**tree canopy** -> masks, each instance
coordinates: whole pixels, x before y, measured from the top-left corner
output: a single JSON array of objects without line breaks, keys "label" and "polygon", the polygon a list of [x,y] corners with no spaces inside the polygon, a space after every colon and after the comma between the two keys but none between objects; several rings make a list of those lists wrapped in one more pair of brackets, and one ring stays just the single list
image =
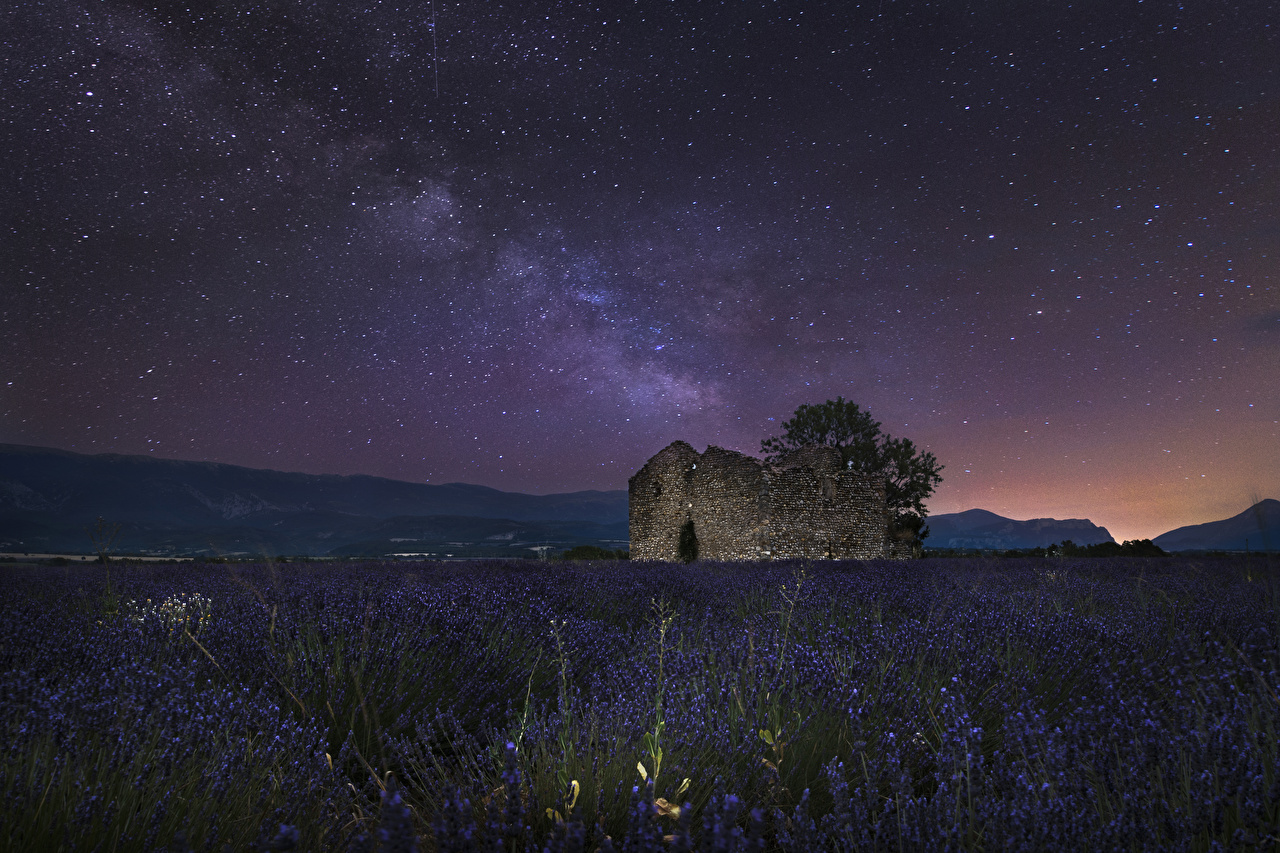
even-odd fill
[{"label": "tree canopy", "polygon": [[932,453],[918,451],[910,439],[895,438],[881,431],[881,425],[855,403],[839,397],[818,405],[801,405],[790,420],[783,423],[783,435],[762,440],[762,449],[768,461],[776,461],[793,450],[812,444],[831,446],[839,450],[846,467],[886,482],[886,498],[894,527],[899,531],[910,531],[919,538],[926,536],[924,503],[941,481],[942,467]]}]

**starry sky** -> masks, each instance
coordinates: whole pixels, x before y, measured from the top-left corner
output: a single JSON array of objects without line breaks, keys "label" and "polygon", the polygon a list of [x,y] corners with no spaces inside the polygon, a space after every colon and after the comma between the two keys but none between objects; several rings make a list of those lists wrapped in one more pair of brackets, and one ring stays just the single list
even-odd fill
[{"label": "starry sky", "polygon": [[753,453],[801,405],[844,396],[946,465],[931,513],[983,508],[1014,518],[1090,518],[1124,540],[1237,514],[1257,499],[1280,495],[1280,11],[1273,2],[915,2],[387,2],[212,0],[200,3],[18,0],[0,13],[0,215],[0,441],[321,473],[361,473],[435,483],[461,481],[535,493],[621,488],[651,454],[676,439]]}]

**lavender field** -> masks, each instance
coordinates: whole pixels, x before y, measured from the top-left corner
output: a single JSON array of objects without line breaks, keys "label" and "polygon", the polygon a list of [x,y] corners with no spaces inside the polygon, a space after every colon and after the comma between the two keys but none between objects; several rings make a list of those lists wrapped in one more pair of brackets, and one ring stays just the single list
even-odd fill
[{"label": "lavender field", "polygon": [[1280,579],[1277,566],[1255,559],[923,560],[905,563],[707,564],[503,562],[126,566],[4,569],[0,579],[0,846],[4,850],[813,850],[1280,850]]}]

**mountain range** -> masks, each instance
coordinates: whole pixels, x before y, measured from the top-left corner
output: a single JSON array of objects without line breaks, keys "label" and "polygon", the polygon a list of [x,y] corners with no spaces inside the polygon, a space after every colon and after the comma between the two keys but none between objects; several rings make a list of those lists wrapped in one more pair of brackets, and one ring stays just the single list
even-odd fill
[{"label": "mountain range", "polygon": [[1154,538],[1152,543],[1168,551],[1181,551],[1188,550],[1275,551],[1280,550],[1280,500],[1266,499],[1258,502],[1240,514],[1223,520],[1178,528]]},{"label": "mountain range", "polygon": [[336,555],[416,553],[432,556],[530,556],[539,548],[559,550],[583,544],[625,549],[628,537],[627,493],[620,490],[531,495],[460,483],[420,484],[368,476],[314,475],[120,454],[87,455],[40,447],[0,444],[0,552],[91,552],[89,529],[99,517],[120,528],[115,550],[125,553],[216,555]]},{"label": "mountain range", "polygon": [[[120,528],[113,550],[131,554],[229,556],[361,556],[408,554],[432,557],[531,556],[541,549],[556,550],[587,544],[613,549],[628,547],[628,498],[626,490],[531,495],[460,483],[422,484],[368,476],[315,475],[131,455],[110,454],[88,455],[42,447],[0,444],[0,552],[85,553],[94,550],[90,530],[99,517]],[[1009,519],[980,508],[928,517],[927,547],[1002,550],[1041,547],[1068,540],[1080,546],[1114,541],[1108,531],[1086,519]],[[1267,499],[1231,519],[1178,528],[1152,540],[1166,551],[1280,549],[1280,501]]]},{"label": "mountain range", "polygon": [[1115,541],[1108,531],[1086,519],[1073,519],[1061,520],[1045,518],[1020,521],[1006,518],[982,509],[973,509],[964,512],[929,516],[927,520],[929,536],[924,540],[926,547],[935,548],[1004,550],[1043,547],[1068,540],[1078,545],[1089,545]]}]

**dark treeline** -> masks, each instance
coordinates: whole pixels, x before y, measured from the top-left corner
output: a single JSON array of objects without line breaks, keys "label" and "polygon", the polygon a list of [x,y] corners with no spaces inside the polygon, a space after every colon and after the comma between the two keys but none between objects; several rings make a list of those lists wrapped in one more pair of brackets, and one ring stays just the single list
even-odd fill
[{"label": "dark treeline", "polygon": [[1167,552],[1155,545],[1149,539],[1139,540],[1127,540],[1122,543],[1108,542],[1089,545],[1077,545],[1070,540],[1042,547],[1022,549],[973,549],[925,548],[922,555],[928,558],[949,558],[979,555],[1015,558],[1038,557],[1062,557],[1066,558],[1087,557],[1161,557],[1170,556]]}]

